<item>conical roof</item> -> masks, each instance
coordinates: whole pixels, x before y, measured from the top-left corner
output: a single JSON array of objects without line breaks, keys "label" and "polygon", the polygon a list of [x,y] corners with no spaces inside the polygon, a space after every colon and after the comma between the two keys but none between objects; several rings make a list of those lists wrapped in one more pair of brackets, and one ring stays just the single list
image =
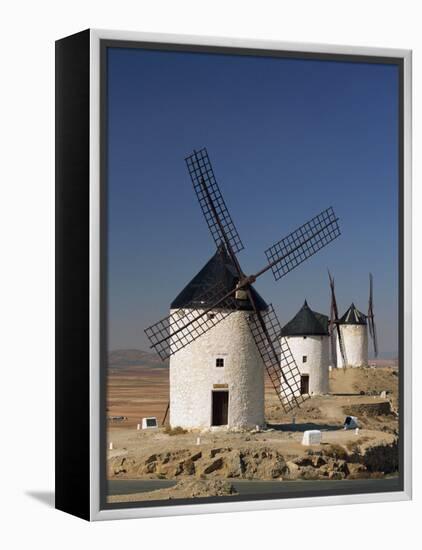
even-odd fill
[{"label": "conical roof", "polygon": [[[194,307],[198,307],[203,308],[212,307],[215,301],[212,297],[204,301],[204,295],[208,293],[216,284],[220,284],[223,292],[229,292],[235,288],[239,278],[236,268],[224,245],[220,245],[216,252],[206,264],[178,295],[171,304],[170,308],[174,309]],[[232,307],[233,309],[248,310],[253,310],[252,303],[248,300],[236,300]],[[266,310],[268,306],[264,300],[255,289],[251,287],[255,302],[259,310]]]},{"label": "conical roof", "polygon": [[282,329],[281,336],[294,336],[317,335],[328,335],[328,316],[311,310],[307,303],[306,299],[302,307],[298,312]]},{"label": "conical roof", "polygon": [[344,315],[339,319],[338,324],[345,324],[366,325],[367,323],[367,317],[363,313],[359,311],[353,303],[351,305]]}]

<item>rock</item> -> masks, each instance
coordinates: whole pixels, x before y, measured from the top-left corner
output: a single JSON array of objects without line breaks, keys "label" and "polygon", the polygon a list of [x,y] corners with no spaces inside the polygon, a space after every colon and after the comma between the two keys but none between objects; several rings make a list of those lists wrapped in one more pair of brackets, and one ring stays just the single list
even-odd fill
[{"label": "rock", "polygon": [[307,480],[315,480],[319,478],[319,470],[317,470],[310,466],[306,466],[301,468],[299,474],[300,479]]},{"label": "rock", "polygon": [[288,469],[288,473],[289,479],[296,479],[299,474],[300,469],[299,466],[292,461],[288,461],[286,464],[286,465]]},{"label": "rock", "polygon": [[155,473],[157,468],[157,463],[155,462],[149,462],[146,464],[145,471],[147,473]]},{"label": "rock", "polygon": [[313,466],[313,460],[310,458],[306,456],[301,456],[296,458],[292,461],[298,466],[303,467]]},{"label": "rock", "polygon": [[195,473],[195,466],[194,462],[190,459],[186,459],[188,460],[183,461],[178,464],[178,467],[175,473],[175,475],[179,475],[182,473],[184,473],[188,475],[194,475]]},{"label": "rock", "polygon": [[124,467],[126,460],[126,458],[123,458],[120,463],[120,464],[115,467],[114,470],[114,474],[116,475],[128,473],[126,467]]},{"label": "rock", "polygon": [[379,472],[390,473],[398,471],[399,456],[398,449],[398,442],[396,439],[393,443],[369,447],[367,448],[362,456],[361,460],[370,472]]},{"label": "rock", "polygon": [[288,468],[284,460],[279,458],[278,458],[273,466],[270,471],[270,474],[273,479],[276,478],[280,478],[285,474],[289,472]]},{"label": "rock", "polygon": [[231,448],[215,448],[210,450],[210,458],[214,458],[217,454],[220,454],[226,452],[230,452],[231,450]]},{"label": "rock", "polygon": [[347,464],[348,463],[344,460],[337,460],[333,465],[333,470],[345,474],[343,475],[347,476],[349,472]]},{"label": "rock", "polygon": [[346,415],[363,416],[369,417],[391,415],[391,407],[388,401],[376,403],[367,403],[349,405],[342,408]]},{"label": "rock", "polygon": [[201,451],[196,453],[190,457],[190,460],[194,462],[202,458],[202,453]]},{"label": "rock", "polygon": [[233,451],[228,454],[225,458],[224,462],[226,471],[225,474],[228,478],[235,478],[242,477],[246,470],[246,466],[244,461],[242,452],[237,451]]},{"label": "rock", "polygon": [[145,460],[145,464],[146,464],[157,461],[157,454],[154,454],[150,456]]},{"label": "rock", "polygon": [[203,471],[204,474],[208,474],[220,469],[223,467],[223,458],[219,457],[208,465]]},{"label": "rock", "polygon": [[367,469],[365,465],[360,463],[347,463],[347,466],[350,477],[351,476],[362,473],[367,471]]},{"label": "rock", "polygon": [[171,456],[170,453],[166,453],[162,455],[160,455],[160,456],[162,463],[163,464],[167,464],[170,460]]},{"label": "rock", "polygon": [[312,465],[316,468],[320,468],[322,466],[326,464],[326,460],[320,455],[318,455],[314,457],[312,461]]},{"label": "rock", "polygon": [[328,477],[329,479],[334,480],[341,480],[345,478],[346,477],[344,473],[335,471],[331,471],[333,472],[329,472]]}]

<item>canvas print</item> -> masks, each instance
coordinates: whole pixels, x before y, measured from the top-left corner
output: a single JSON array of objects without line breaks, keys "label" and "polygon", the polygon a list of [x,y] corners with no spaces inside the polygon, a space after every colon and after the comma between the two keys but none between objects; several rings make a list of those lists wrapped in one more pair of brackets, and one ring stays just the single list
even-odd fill
[{"label": "canvas print", "polygon": [[103,65],[106,175],[104,179],[105,302],[104,427],[104,500],[107,506],[153,505],[396,490],[400,473],[399,226],[399,67],[385,62],[292,56],[127,46],[108,46]]}]

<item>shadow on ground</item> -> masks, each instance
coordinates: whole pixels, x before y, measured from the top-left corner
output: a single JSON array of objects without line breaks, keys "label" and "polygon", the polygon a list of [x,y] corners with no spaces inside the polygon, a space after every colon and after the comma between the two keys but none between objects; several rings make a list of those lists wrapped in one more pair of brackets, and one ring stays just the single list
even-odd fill
[{"label": "shadow on ground", "polygon": [[55,504],[55,493],[52,491],[27,491],[25,494],[30,497],[34,499],[51,508],[54,508]]},{"label": "shadow on ground", "polygon": [[361,397],[364,395],[366,395],[365,392],[361,392],[355,393],[357,392],[353,392],[347,393],[349,392],[345,392],[341,393],[330,393],[330,396],[341,397]]},{"label": "shadow on ground", "polygon": [[334,431],[340,430],[344,427],[340,425],[319,424],[308,422],[310,423],[280,424],[267,424],[267,427],[278,431],[299,432],[303,432],[309,430]]}]

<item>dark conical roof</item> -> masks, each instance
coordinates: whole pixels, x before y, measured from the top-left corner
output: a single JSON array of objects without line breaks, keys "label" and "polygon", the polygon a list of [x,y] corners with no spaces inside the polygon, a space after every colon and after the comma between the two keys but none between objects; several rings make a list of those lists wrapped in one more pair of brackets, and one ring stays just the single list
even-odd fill
[{"label": "dark conical roof", "polygon": [[308,305],[306,299],[302,307],[298,312],[282,329],[281,335],[286,336],[294,336],[317,335],[328,335],[328,316],[311,310]]},{"label": "dark conical roof", "polygon": [[367,325],[367,317],[363,313],[359,311],[353,302],[346,312],[339,320],[339,324],[348,324]]},{"label": "dark conical roof", "polygon": [[[215,254],[179,294],[172,302],[170,308],[173,309],[196,307],[205,308],[213,306],[212,301],[204,301],[204,294],[211,290],[214,285],[220,284],[227,293],[234,289],[239,279],[237,271],[235,266],[225,247],[221,244]],[[252,286],[251,288],[258,310],[265,310],[269,306]],[[248,300],[236,300],[236,307],[233,303],[232,309],[253,310],[252,303]]]}]

